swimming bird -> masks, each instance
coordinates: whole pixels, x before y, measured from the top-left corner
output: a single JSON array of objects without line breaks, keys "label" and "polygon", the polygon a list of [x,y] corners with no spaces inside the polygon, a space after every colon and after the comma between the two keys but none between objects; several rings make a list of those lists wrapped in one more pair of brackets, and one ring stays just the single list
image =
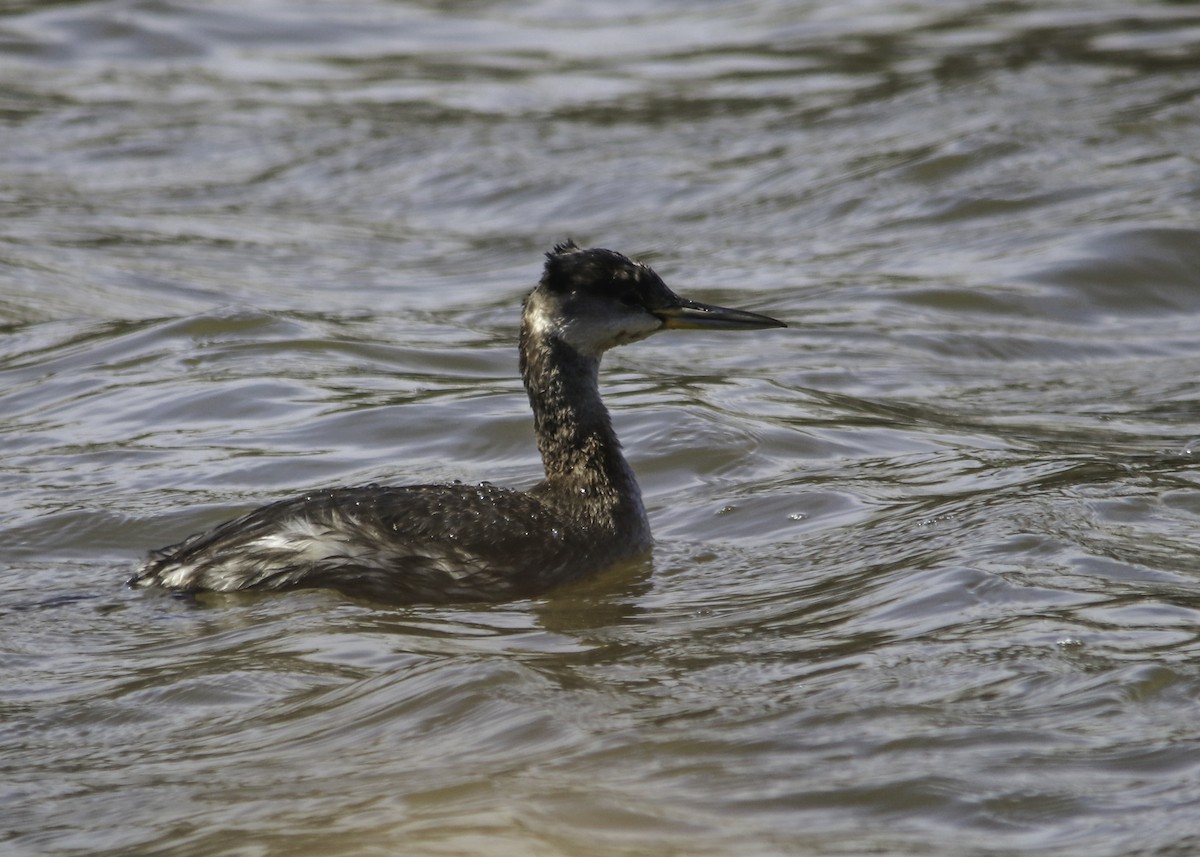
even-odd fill
[{"label": "swimming bird", "polygon": [[640,491],[599,393],[598,371],[604,351],[669,329],[742,330],[787,327],[766,315],[700,303],[677,296],[652,269],[612,250],[580,247],[568,240],[547,253],[542,279],[524,300],[519,339],[520,369],[533,413],[536,439],[546,477],[526,492],[491,485],[439,484],[387,487],[375,485],[321,489],[265,506],[151,554],[129,583],[186,592],[326,588],[364,599],[400,603],[494,602],[538,595],[555,586],[649,554],[652,538]]}]

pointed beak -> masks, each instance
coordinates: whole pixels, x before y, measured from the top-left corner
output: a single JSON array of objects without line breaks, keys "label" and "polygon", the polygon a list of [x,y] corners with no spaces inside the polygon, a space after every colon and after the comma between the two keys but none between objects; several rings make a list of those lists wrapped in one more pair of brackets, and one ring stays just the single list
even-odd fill
[{"label": "pointed beak", "polygon": [[651,310],[651,312],[663,321],[663,329],[745,330],[787,327],[786,323],[765,315],[707,304],[686,299],[681,299],[678,305]]}]

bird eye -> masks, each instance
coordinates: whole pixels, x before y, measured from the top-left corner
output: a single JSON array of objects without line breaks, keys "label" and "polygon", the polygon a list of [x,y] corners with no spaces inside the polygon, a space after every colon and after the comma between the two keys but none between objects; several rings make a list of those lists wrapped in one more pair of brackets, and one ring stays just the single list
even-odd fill
[{"label": "bird eye", "polygon": [[635,290],[629,290],[622,294],[619,298],[621,304],[632,307],[640,304],[639,296]]}]

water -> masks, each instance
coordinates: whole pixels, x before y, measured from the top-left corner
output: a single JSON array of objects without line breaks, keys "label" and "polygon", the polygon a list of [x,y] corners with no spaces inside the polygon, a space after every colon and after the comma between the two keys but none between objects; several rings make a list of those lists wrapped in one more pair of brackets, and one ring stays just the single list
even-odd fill
[{"label": "water", "polygon": [[[201,855],[1192,855],[1200,846],[1200,539],[1200,171],[1200,13],[1191,4],[860,2],[472,2],[8,2],[0,16],[0,614],[0,854]],[[608,356],[605,391],[644,488],[658,543],[653,561],[537,600],[489,607],[387,609],[318,592],[183,601],[122,587],[141,554],[266,501],[318,485],[463,479],[529,485],[539,472],[513,349],[518,304],[551,244],[568,236],[643,257],[682,293],[789,319],[785,332],[663,335]]]}]

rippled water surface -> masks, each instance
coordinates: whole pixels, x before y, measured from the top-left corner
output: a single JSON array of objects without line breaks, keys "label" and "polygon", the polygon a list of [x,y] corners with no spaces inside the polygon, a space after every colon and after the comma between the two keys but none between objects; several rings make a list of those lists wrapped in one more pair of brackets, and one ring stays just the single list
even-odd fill
[{"label": "rippled water surface", "polygon": [[[1200,9],[1167,2],[461,2],[233,0],[6,2],[0,20],[0,850],[15,855],[1193,855],[1200,847]],[[654,560],[536,600],[489,607],[381,607],[320,592],[182,600],[122,586],[141,554],[263,502],[318,485],[463,479],[530,485],[540,473],[514,353],[517,310],[548,246],[567,236],[641,256],[684,294],[787,318],[787,331],[664,335],[608,356],[606,395],[644,488],[657,542]]]}]

